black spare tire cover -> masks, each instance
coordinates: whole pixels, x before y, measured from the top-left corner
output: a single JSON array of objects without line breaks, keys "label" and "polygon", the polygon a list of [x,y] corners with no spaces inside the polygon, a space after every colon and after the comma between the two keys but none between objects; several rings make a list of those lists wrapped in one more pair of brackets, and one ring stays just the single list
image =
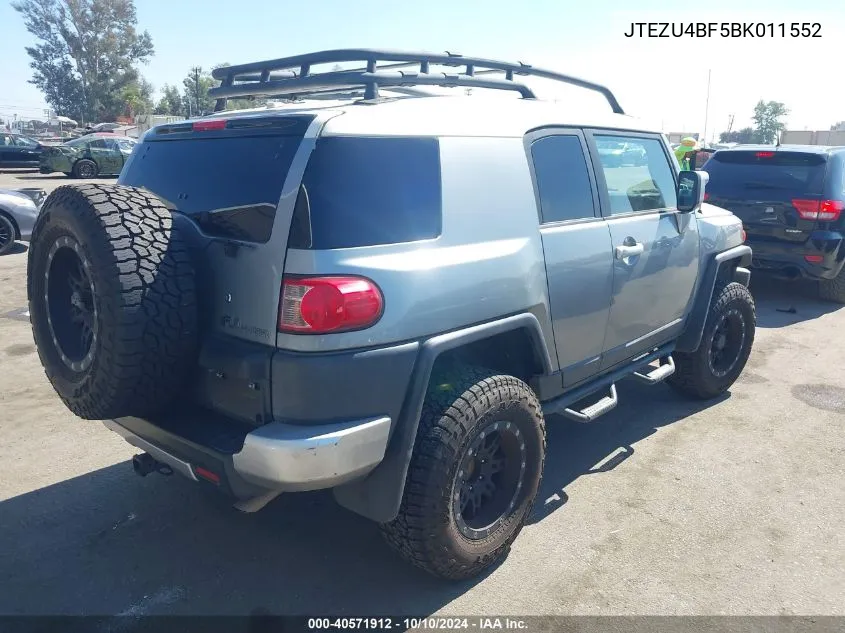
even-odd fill
[{"label": "black spare tire cover", "polygon": [[28,299],[34,340],[48,379],[68,408],[82,418],[100,420],[132,415],[149,415],[171,403],[184,387],[197,353],[197,318],[195,274],[187,244],[173,222],[171,213],[156,196],[140,189],[110,184],[60,186],[46,199],[34,229],[28,257]]}]

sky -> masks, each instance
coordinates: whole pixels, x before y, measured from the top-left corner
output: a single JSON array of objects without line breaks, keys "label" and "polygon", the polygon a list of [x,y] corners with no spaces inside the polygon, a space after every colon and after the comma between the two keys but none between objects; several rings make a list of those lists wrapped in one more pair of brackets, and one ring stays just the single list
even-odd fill
[{"label": "sky", "polygon": [[[136,0],[139,29],[150,32],[157,53],[140,72],[159,89],[166,83],[178,84],[194,64],[209,68],[221,62],[241,63],[331,48],[368,47],[456,52],[473,56],[524,62],[603,83],[613,91],[626,112],[653,122],[666,132],[706,132],[708,139],[727,128],[730,116],[734,116],[733,130],[750,125],[753,108],[760,99],[785,102],[791,113],[786,118],[787,129],[826,129],[845,118],[842,43],[845,39],[845,3],[840,0],[732,0],[717,0],[677,2],[593,0],[483,0],[406,2],[367,0],[313,0],[309,2],[246,0],[224,3],[211,0]],[[34,42],[8,0],[0,0],[0,116],[42,117],[46,105],[38,90],[28,82],[31,72],[24,47]],[[821,38],[647,38],[626,38],[633,22],[787,23],[820,23]],[[538,95],[580,108],[609,107],[597,96],[579,89],[541,84]]]}]

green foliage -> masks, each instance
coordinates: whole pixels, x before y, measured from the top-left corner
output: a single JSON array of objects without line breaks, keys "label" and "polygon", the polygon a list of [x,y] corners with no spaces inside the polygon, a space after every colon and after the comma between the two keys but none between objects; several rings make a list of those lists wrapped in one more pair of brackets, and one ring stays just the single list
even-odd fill
[{"label": "green foliage", "polygon": [[43,92],[46,100],[57,113],[82,121],[112,120],[125,112],[131,103],[135,107],[144,107],[148,84],[140,77],[136,65],[148,61],[154,52],[151,36],[146,32],[140,33],[136,30],[137,18],[133,0],[16,0],[11,6],[23,16],[26,29],[38,40],[35,46],[26,48],[34,73],[31,82]]},{"label": "green foliage", "polygon": [[758,137],[754,129],[750,127],[747,127],[740,130],[728,132],[724,132],[719,135],[719,141],[722,143],[739,143],[744,144],[757,143],[759,142]]},{"label": "green foliage", "polygon": [[162,96],[155,107],[154,114],[162,115],[181,116],[186,115],[186,111],[182,96],[177,86],[173,86],[165,84],[162,90]]},{"label": "green foliage", "polygon": [[755,130],[759,143],[772,144],[777,140],[779,132],[785,129],[785,126],[781,119],[790,113],[784,103],[773,101],[765,102],[761,99],[755,107],[754,114],[752,118],[755,124]]}]

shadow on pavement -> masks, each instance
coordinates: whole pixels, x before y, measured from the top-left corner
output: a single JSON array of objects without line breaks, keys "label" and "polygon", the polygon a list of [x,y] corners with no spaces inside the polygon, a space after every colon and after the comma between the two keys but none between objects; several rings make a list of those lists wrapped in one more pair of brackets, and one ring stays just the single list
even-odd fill
[{"label": "shadow on pavement", "polygon": [[386,615],[429,615],[466,591],[474,582],[451,583],[438,580],[401,561],[383,544],[376,525],[337,506],[329,493],[306,493],[283,495],[257,514],[239,514],[221,497],[175,475],[167,480],[156,474],[140,480],[128,461],[0,502],[0,577],[7,579],[0,595],[0,614],[46,614],[127,615],[159,614]]},{"label": "shadow on pavement", "polygon": [[[429,615],[484,579],[453,583],[432,578],[396,557],[382,542],[375,525],[337,506],[328,492],[283,495],[258,514],[240,515],[222,498],[176,476],[166,480],[156,474],[140,480],[127,461],[20,496],[0,503],[0,533],[6,546],[0,550],[0,577],[12,580],[0,594],[0,614],[33,614],[286,614]],[[548,421],[548,451],[545,476],[531,523],[536,523],[566,503],[564,487],[582,475],[605,472],[633,454],[634,443],[712,403],[690,403],[664,386],[650,387],[624,380],[619,386],[620,407],[595,424],[579,425],[551,415]]]},{"label": "shadow on pavement", "polygon": [[809,281],[783,281],[764,276],[755,277],[753,271],[750,289],[755,300],[757,311],[757,326],[761,328],[780,328],[801,322],[815,319],[845,307],[839,304],[820,300],[818,296],[817,284]]},{"label": "shadow on pavement", "polygon": [[15,242],[11,247],[8,252],[5,253],[5,255],[12,255],[24,253],[28,251],[28,245],[24,243],[20,242]]},{"label": "shadow on pavement", "polygon": [[544,476],[530,523],[538,523],[565,504],[569,500],[564,488],[580,477],[608,472],[635,454],[634,444],[656,433],[658,429],[672,424],[730,397],[729,393],[711,401],[696,401],[687,399],[677,394],[667,385],[648,386],[631,380],[624,380],[617,383],[619,406],[592,424],[581,424],[557,415],[546,417],[547,453]]}]

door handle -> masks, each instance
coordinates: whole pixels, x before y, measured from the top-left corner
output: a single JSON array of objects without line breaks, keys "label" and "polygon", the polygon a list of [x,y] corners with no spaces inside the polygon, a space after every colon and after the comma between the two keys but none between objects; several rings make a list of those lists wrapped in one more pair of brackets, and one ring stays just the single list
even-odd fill
[{"label": "door handle", "polygon": [[616,246],[615,253],[617,259],[624,259],[635,256],[641,255],[644,251],[644,245],[641,243],[636,243],[632,245],[624,245]]}]

